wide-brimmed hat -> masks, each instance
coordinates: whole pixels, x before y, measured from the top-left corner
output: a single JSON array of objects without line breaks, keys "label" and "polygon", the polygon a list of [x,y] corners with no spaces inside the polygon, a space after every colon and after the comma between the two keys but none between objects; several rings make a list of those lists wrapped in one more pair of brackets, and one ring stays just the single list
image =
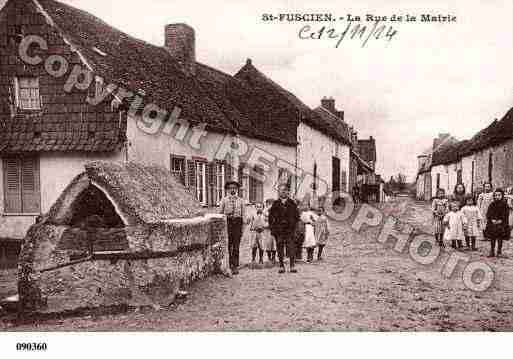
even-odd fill
[{"label": "wide-brimmed hat", "polygon": [[231,180],[232,181],[227,181],[225,184],[225,190],[228,189],[229,186],[234,185],[240,189],[241,188],[241,184],[239,182]]}]

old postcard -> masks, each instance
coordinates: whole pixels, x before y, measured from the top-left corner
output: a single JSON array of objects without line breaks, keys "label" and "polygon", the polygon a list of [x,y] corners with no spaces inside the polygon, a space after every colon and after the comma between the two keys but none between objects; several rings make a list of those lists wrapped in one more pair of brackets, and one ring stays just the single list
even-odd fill
[{"label": "old postcard", "polygon": [[510,0],[476,1],[383,0],[347,1],[198,1],[0,0],[0,331],[5,332],[41,332],[34,340],[15,339],[12,352],[49,352],[52,346],[42,332],[189,332],[476,332],[513,330],[513,249],[510,244],[513,225],[513,4]]}]

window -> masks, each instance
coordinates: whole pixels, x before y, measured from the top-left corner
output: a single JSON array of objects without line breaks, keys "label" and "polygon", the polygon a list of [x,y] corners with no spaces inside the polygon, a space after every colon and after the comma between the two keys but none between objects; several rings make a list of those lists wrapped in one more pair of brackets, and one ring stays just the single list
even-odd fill
[{"label": "window", "polygon": [[5,213],[18,214],[40,214],[40,195],[39,162],[37,158],[33,157],[11,157],[4,159],[3,163],[4,183],[4,209]]},{"label": "window", "polygon": [[224,187],[226,180],[226,166],[224,163],[220,162],[216,162],[215,165],[215,172],[216,176],[215,187],[215,191],[217,203],[222,200],[222,199],[225,195],[225,187]]},{"label": "window", "polygon": [[436,188],[437,190],[440,189],[440,173],[437,173],[436,178]]},{"label": "window", "polygon": [[20,77],[15,79],[15,85],[16,105],[18,109],[25,110],[41,110],[41,104],[39,90],[39,79],[35,77]]},{"label": "window", "polygon": [[491,151],[489,154],[488,172],[488,182],[491,183],[492,183],[493,177],[493,154]]},{"label": "window", "polygon": [[474,193],[474,183],[475,167],[475,163],[476,162],[472,161],[472,165],[471,176],[472,176],[471,181],[471,193]]},{"label": "window", "polygon": [[462,171],[463,170],[459,169],[457,171],[457,184],[459,184],[463,183],[462,176]]},{"label": "window", "polygon": [[173,156],[171,158],[171,173],[177,178],[179,182],[185,185],[185,158],[181,157]]},{"label": "window", "polygon": [[282,184],[286,184],[289,188],[290,189],[292,189],[292,174],[284,168],[279,168],[278,177],[278,186]]},{"label": "window", "polygon": [[340,163],[340,159],[336,157],[332,157],[332,191],[335,192],[339,192],[340,190],[340,185],[341,183],[340,178],[341,172],[340,174],[341,167]]},{"label": "window", "polygon": [[348,192],[347,183],[347,175],[346,171],[343,170],[341,174],[341,191],[346,193]]},{"label": "window", "polygon": [[318,178],[318,170],[317,163],[314,163],[313,175],[314,179],[314,180],[312,188],[315,192],[318,188],[317,182]]},{"label": "window", "polygon": [[201,162],[197,161],[195,166],[196,178],[196,199],[203,205],[207,205],[207,166],[206,162]]},{"label": "window", "polygon": [[254,166],[254,172],[250,175],[249,182],[249,201],[252,203],[263,203],[264,199],[263,192],[263,183],[260,178],[264,176],[264,169],[259,166]]}]

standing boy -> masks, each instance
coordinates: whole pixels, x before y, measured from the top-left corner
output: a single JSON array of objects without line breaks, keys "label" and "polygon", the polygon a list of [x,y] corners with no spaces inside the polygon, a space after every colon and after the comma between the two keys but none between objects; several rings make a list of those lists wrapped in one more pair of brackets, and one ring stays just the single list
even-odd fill
[{"label": "standing boy", "polygon": [[284,259],[286,247],[290,262],[290,273],[297,273],[295,266],[295,253],[296,249],[295,232],[297,222],[299,219],[299,212],[296,204],[290,197],[290,193],[288,185],[282,183],[279,187],[279,199],[275,201],[270,210],[269,218],[269,222],[271,233],[276,239],[277,248],[280,267],[279,274],[285,273]]},{"label": "standing boy", "polygon": [[220,204],[220,213],[226,215],[227,219],[228,244],[229,256],[229,262],[232,273],[235,275],[239,274],[239,253],[245,215],[244,202],[238,193],[241,185],[235,181],[230,181],[225,184],[225,189],[228,194],[225,198],[223,198]]}]

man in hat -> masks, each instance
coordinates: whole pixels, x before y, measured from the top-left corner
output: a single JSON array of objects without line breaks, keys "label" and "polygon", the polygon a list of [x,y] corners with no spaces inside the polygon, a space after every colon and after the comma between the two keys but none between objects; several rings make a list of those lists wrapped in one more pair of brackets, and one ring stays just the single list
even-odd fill
[{"label": "man in hat", "polygon": [[296,226],[299,219],[299,213],[297,205],[290,197],[290,192],[288,184],[281,184],[279,187],[279,199],[275,201],[270,210],[269,217],[269,224],[272,235],[276,238],[276,242],[280,268],[279,273],[285,273],[284,258],[285,257],[285,247],[290,260],[290,273],[297,273],[295,266],[295,254],[296,250],[295,233]]},{"label": "man in hat", "polygon": [[227,195],[221,200],[220,207],[220,213],[226,215],[227,219],[228,242],[229,258],[230,269],[234,275],[238,275],[239,259],[239,253],[240,245],[243,229],[245,214],[244,200],[239,195],[240,184],[235,181],[229,181],[225,184],[225,188]]}]

